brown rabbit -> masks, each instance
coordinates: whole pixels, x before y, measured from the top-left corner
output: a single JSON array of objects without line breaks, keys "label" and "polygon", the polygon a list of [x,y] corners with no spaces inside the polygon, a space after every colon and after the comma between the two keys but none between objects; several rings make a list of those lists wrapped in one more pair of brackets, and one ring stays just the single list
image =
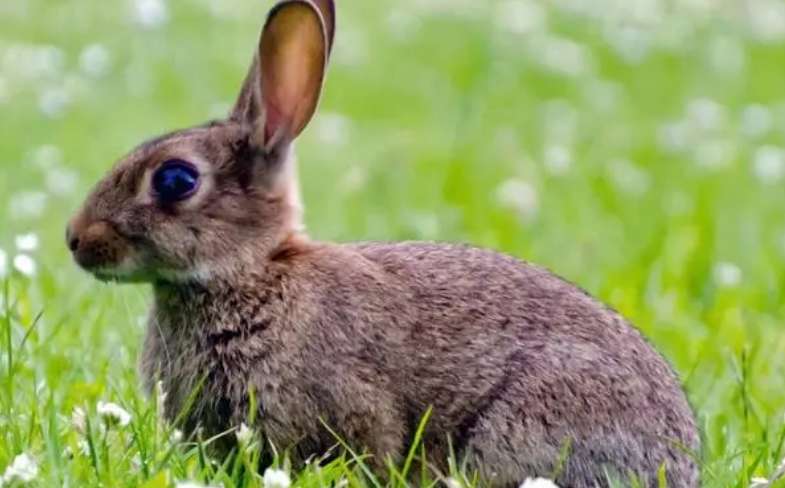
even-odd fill
[{"label": "brown rabbit", "polygon": [[422,243],[372,243],[339,245],[312,241],[304,234],[292,142],[307,125],[317,106],[333,37],[336,14],[332,0],[288,0],[274,6],[265,24],[253,65],[229,118],[149,140],[123,159],[97,187],[68,227],[68,244],[78,264],[98,278],[111,281],[152,283],[155,297],[140,368],[149,388],[159,378],[168,394],[167,415],[173,419],[197,390],[185,425],[190,432],[200,426],[207,436],[224,432],[248,419],[251,389],[258,399],[258,426],[267,440],[300,462],[336,444],[325,423],[353,448],[373,453],[376,467],[403,459],[422,414],[433,408],[424,436],[430,459],[443,467],[451,448],[494,487],[517,484],[527,477],[556,475],[559,485],[573,487],[607,486],[608,476],[626,479],[633,472],[650,487],[663,467],[671,487],[698,487],[698,469],[691,455],[699,450],[699,434],[679,381],[663,359],[627,321],[574,286],[540,268],[497,253],[461,245]]}]

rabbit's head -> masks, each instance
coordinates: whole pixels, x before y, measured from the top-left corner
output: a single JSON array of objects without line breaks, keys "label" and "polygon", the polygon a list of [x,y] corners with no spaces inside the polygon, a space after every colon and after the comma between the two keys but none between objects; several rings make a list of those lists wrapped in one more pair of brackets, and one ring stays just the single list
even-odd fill
[{"label": "rabbit's head", "polygon": [[246,266],[262,254],[274,252],[299,233],[301,213],[295,164],[290,152],[293,141],[307,125],[317,106],[334,35],[335,15],[333,0],[283,0],[272,9],[265,23],[253,63],[234,108],[226,119],[165,135],[144,143],[123,158],[97,186],[67,227],[67,243],[77,263],[100,279],[124,281],[176,281],[202,279]]}]

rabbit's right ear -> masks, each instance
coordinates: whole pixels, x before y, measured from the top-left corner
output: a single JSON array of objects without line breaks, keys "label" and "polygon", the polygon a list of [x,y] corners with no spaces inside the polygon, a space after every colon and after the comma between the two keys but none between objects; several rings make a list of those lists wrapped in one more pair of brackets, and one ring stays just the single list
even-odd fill
[{"label": "rabbit's right ear", "polygon": [[232,120],[249,124],[253,127],[255,144],[264,149],[270,149],[279,144],[287,144],[297,137],[309,122],[317,107],[324,79],[335,30],[335,10],[333,0],[283,0],[272,9],[265,24],[253,64],[230,116]]}]

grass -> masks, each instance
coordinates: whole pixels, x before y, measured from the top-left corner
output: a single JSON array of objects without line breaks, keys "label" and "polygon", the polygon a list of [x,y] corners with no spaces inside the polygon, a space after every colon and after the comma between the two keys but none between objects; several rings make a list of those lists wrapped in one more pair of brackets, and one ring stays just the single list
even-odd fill
[{"label": "grass", "polygon": [[[752,476],[770,476],[785,454],[784,296],[785,292],[785,193],[783,187],[785,132],[785,41],[777,23],[783,5],[778,1],[725,2],[487,2],[406,0],[398,2],[339,2],[339,35],[321,112],[298,146],[310,234],[326,241],[428,239],[472,242],[543,264],[608,302],[636,323],[681,374],[705,438],[701,462],[706,487],[747,487]],[[0,470],[24,451],[36,459],[40,469],[32,486],[126,486],[167,487],[186,478],[231,487],[261,486],[261,476],[253,473],[260,446],[247,446],[229,464],[213,465],[199,444],[172,442],[170,428],[158,421],[156,401],[142,395],[135,369],[149,294],[145,288],[100,285],[74,268],[63,243],[64,223],[92,185],[117,157],[145,138],[220,115],[232,101],[244,75],[268,2],[188,0],[169,3],[167,20],[148,13],[148,27],[134,21],[134,3],[91,0],[13,0],[0,5],[0,248],[13,261],[17,236],[35,232],[41,245],[26,252],[38,269],[29,277],[7,264],[0,297]],[[293,474],[296,486],[369,485],[356,458],[344,457],[323,468]],[[98,401],[113,401],[132,413],[130,425],[105,428],[95,410]],[[85,408],[89,420],[82,434],[71,423],[75,407]]]}]

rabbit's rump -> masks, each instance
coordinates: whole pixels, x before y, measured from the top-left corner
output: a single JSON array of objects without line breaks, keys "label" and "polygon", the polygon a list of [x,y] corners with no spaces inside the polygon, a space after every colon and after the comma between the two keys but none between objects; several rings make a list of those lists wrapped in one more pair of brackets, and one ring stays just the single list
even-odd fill
[{"label": "rabbit's rump", "polygon": [[632,326],[617,314],[578,288],[540,268],[497,253],[463,246],[410,243],[359,245],[358,252],[410,284],[410,298],[404,316],[414,318],[405,347],[411,381],[402,383],[405,397],[419,408],[434,407],[434,418],[429,427],[427,440],[437,445],[448,432],[458,456],[464,456],[495,484],[518,484],[525,476],[557,474],[562,486],[603,486],[609,475],[628,480],[631,472],[656,486],[656,472],[664,464],[671,486],[698,486],[698,469],[688,453],[697,453],[699,440],[691,411],[673,371]]}]

